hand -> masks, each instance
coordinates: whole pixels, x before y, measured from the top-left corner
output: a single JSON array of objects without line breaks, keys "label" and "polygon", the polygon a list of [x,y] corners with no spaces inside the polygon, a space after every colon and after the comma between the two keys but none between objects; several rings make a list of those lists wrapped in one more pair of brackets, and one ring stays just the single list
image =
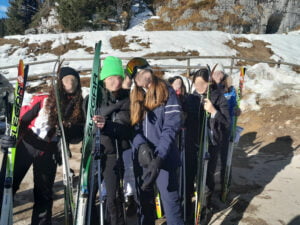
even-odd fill
[{"label": "hand", "polygon": [[239,108],[235,108],[234,111],[234,115],[236,116],[240,116],[241,114],[241,109]]},{"label": "hand", "polygon": [[209,99],[205,98],[207,99],[204,99],[204,108],[205,110],[213,115],[217,112],[217,111]]},{"label": "hand", "polygon": [[56,134],[55,132],[56,136],[61,137],[62,135],[62,134],[61,130],[59,126],[57,126],[56,129]]},{"label": "hand", "polygon": [[105,118],[103,116],[99,115],[94,115],[92,119],[97,127],[101,129],[105,126]]},{"label": "hand", "polygon": [[16,138],[12,136],[8,135],[3,135],[0,139],[1,150],[4,152],[7,152],[7,149],[10,148],[15,147],[16,143]]},{"label": "hand", "polygon": [[70,128],[72,124],[70,123],[72,122],[67,122],[63,121],[63,126],[67,128]]},{"label": "hand", "polygon": [[159,174],[160,170],[161,169],[163,160],[159,157],[155,157],[150,163],[147,169],[146,168],[146,172],[143,176],[143,179],[144,181],[141,187],[141,188],[143,191],[147,191],[147,190],[151,189]]}]

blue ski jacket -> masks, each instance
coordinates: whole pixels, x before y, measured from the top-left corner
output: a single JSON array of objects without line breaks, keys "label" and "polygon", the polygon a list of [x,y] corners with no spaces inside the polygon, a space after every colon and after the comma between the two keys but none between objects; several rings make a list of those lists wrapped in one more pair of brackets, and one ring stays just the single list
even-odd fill
[{"label": "blue ski jacket", "polygon": [[228,107],[229,109],[229,113],[231,121],[230,130],[232,129],[234,120],[233,120],[235,112],[235,110],[234,110],[237,104],[237,96],[235,88],[232,85],[229,89],[229,92],[225,93],[224,94],[224,95],[227,100]]},{"label": "blue ski jacket", "polygon": [[176,167],[180,166],[180,154],[178,148],[176,144],[176,136],[181,126],[181,119],[182,109],[175,92],[171,87],[168,87],[169,92],[169,96],[167,102],[151,111],[146,112],[145,118],[135,127],[136,133],[132,145],[135,152],[141,144],[148,142],[149,145],[153,147],[155,155],[163,159],[163,168],[166,169],[176,168]]}]

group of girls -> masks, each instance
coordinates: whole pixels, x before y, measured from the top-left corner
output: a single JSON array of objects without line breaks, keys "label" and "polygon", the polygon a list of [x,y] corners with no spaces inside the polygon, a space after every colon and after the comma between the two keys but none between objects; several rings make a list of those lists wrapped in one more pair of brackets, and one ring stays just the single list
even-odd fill
[{"label": "group of girls", "polygon": [[[186,127],[186,143],[185,147],[187,164],[186,173],[186,190],[187,207],[191,221],[193,217],[192,200],[194,192],[194,184],[197,165],[196,160],[200,142],[200,130],[202,118],[205,112],[209,112],[210,143],[209,147],[210,157],[206,184],[210,193],[208,201],[215,188],[214,176],[216,168],[218,154],[221,154],[221,177],[223,177],[226,159],[226,148],[228,144],[235,99],[230,111],[225,94],[235,90],[229,84],[227,77],[222,68],[216,69],[212,77],[215,81],[211,82],[208,68],[202,68],[192,73],[192,84],[195,90],[188,94],[181,76],[174,77],[166,81],[156,75],[154,70],[144,58],[133,58],[127,63],[125,71],[119,58],[112,56],[107,56],[104,61],[99,78],[103,84],[100,88],[101,98],[97,104],[99,109],[97,114],[93,118],[94,124],[101,129],[101,149],[104,154],[101,170],[107,193],[106,202],[109,216],[108,223],[114,225],[125,225],[124,213],[120,196],[120,179],[124,178],[120,171],[121,167],[129,168],[133,168],[134,180],[135,198],[137,205],[138,224],[149,225],[155,224],[155,197],[154,186],[156,186],[160,194],[167,224],[172,225],[183,225],[182,202],[178,190],[179,186],[178,169],[182,164],[181,153],[177,145],[177,137],[181,127]],[[3,135],[0,139],[0,143],[4,152],[10,147],[16,145],[17,149],[14,176],[13,189],[14,195],[28,170],[33,164],[34,182],[34,203],[32,217],[32,225],[47,225],[51,224],[53,197],[52,191],[57,167],[59,163],[59,149],[57,144],[60,137],[58,130],[58,125],[54,91],[52,89],[49,94],[38,95],[34,96],[30,104],[22,107],[20,127],[21,134],[19,139],[15,140],[8,135]],[[64,127],[68,143],[82,140],[86,105],[81,92],[80,77],[77,71],[69,67],[62,67],[59,72],[59,85]],[[5,166],[2,166],[0,177],[1,192],[3,192]],[[209,89],[210,94],[209,99],[206,95]]]}]

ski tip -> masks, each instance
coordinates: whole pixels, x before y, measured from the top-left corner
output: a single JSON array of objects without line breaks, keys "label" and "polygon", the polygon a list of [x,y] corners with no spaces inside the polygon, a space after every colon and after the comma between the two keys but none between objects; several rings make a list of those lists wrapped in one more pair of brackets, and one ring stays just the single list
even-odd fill
[{"label": "ski tip", "polygon": [[18,67],[18,71],[19,75],[21,71],[22,73],[24,66],[24,64],[23,60],[20,59],[19,62]]}]

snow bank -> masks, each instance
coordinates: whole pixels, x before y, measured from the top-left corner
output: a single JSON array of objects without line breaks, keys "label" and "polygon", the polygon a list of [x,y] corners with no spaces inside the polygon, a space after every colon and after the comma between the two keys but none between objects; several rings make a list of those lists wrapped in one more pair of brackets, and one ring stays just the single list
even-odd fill
[{"label": "snow bank", "polygon": [[[130,31],[104,31],[52,34],[28,35],[24,36],[20,35],[5,37],[9,39],[28,40],[28,43],[42,43],[48,41],[52,41],[52,49],[68,42],[75,37],[80,37],[75,41],[85,47],[66,52],[61,58],[91,58],[94,56],[84,49],[90,47],[94,48],[95,43],[99,40],[102,40],[102,58],[111,55],[122,57],[130,57],[143,56],[147,54],[159,52],[182,52],[195,51],[199,52],[200,56],[233,56],[237,54],[236,50],[229,48],[225,43],[238,37],[250,40],[261,40],[270,43],[269,46],[275,54],[271,58],[288,62],[300,65],[300,31],[286,34],[262,35],[249,34],[235,35],[217,31],[156,31],[152,32],[142,31],[133,27]],[[291,67],[287,66],[281,66],[281,68],[271,67],[265,64],[260,63],[253,66],[247,66],[247,71],[245,79],[245,88],[242,106],[243,110],[254,109],[259,109],[262,104],[300,104],[299,98],[300,82],[299,74],[293,71]],[[8,56],[11,45],[5,44],[0,47],[0,67],[12,65],[16,65],[19,59],[23,59],[25,63],[57,59],[57,56],[49,53],[37,55],[27,53],[27,48],[13,47],[17,49],[12,54]],[[115,50],[110,46],[110,38],[119,35],[125,35],[128,43],[130,51],[125,51]],[[228,67],[231,63],[230,59],[191,59],[191,66],[205,66],[206,64],[213,65],[218,62]],[[53,71],[54,62],[30,66],[29,72],[29,76],[31,76]],[[168,65],[187,65],[186,61],[179,61],[172,59],[166,60],[149,60],[150,64],[159,66]],[[65,62],[65,64],[79,70],[84,69],[91,68],[92,64],[92,60],[87,61],[79,61]],[[10,69],[0,69],[0,73],[5,75],[9,79],[15,79],[17,72],[17,68]],[[172,70],[166,72],[165,78],[176,75],[181,75],[186,71]],[[233,71],[234,84],[237,85],[239,78],[239,71]],[[241,47],[251,47],[248,43],[240,43]],[[148,47],[138,43],[150,43]],[[129,42],[134,39],[141,41]],[[124,65],[128,62],[123,60]],[[186,85],[188,81],[184,78]]]}]

